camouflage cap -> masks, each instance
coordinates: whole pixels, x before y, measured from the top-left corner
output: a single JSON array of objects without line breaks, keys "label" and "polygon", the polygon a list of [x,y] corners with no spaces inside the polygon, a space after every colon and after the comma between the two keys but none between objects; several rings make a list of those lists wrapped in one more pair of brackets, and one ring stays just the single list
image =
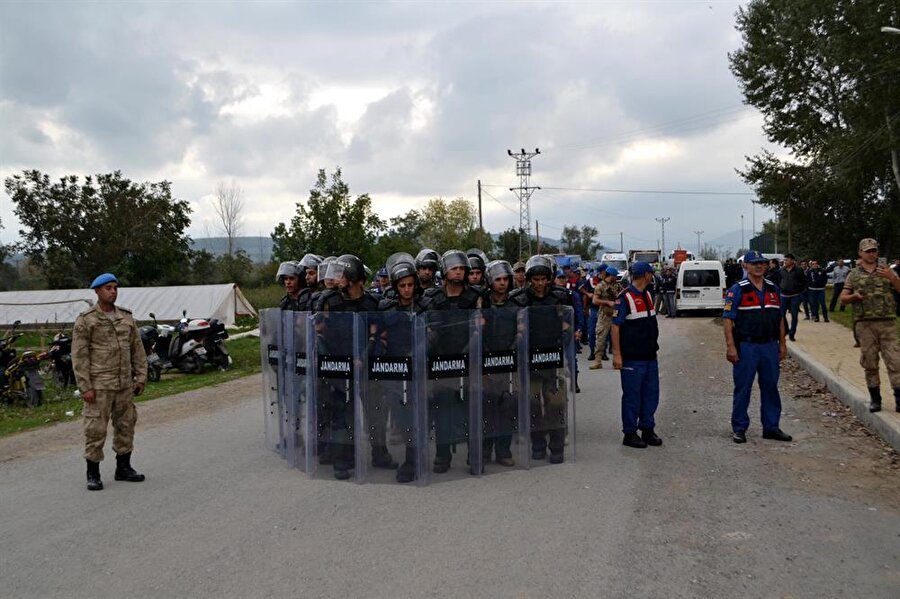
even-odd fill
[{"label": "camouflage cap", "polygon": [[526,266],[527,265],[523,262],[519,261],[520,262],[516,262],[513,266],[513,271],[525,270]]},{"label": "camouflage cap", "polygon": [[877,241],[872,238],[863,238],[859,243],[858,250],[862,252],[872,249],[878,249],[879,246]]}]

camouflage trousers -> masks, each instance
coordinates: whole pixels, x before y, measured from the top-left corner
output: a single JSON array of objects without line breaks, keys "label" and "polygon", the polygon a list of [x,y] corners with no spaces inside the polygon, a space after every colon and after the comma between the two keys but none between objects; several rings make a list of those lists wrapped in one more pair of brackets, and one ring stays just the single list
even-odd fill
[{"label": "camouflage trousers", "polygon": [[122,390],[96,390],[96,397],[93,403],[84,403],[82,416],[85,441],[84,457],[88,460],[99,462],[103,460],[103,448],[106,440],[109,421],[112,420],[114,433],[112,449],[118,455],[132,452],[135,425],[137,420],[137,413],[133,398],[133,389],[130,387]]},{"label": "camouflage trousers", "polygon": [[882,319],[880,320],[861,320],[856,322],[854,329],[860,345],[861,353],[860,363],[865,372],[866,386],[875,387],[880,387],[879,362],[879,355],[884,361],[888,371],[890,383],[893,388],[900,388],[900,344],[897,337],[895,319]]}]

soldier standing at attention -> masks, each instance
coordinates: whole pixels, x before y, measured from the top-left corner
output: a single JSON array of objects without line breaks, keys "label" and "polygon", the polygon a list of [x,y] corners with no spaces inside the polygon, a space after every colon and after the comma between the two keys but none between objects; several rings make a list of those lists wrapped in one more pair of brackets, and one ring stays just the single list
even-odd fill
[{"label": "soldier standing at attention", "polygon": [[894,394],[896,411],[900,412],[900,346],[898,342],[895,323],[896,305],[892,290],[900,291],[900,277],[883,261],[878,261],[878,244],[875,239],[867,238],[861,240],[858,247],[859,260],[857,265],[848,275],[840,297],[841,305],[852,304],[855,325],[854,329],[860,345],[861,353],[860,363],[865,371],[866,384],[870,395],[869,412],[877,412],[881,410],[879,363],[879,352],[885,362]]},{"label": "soldier standing at attention", "polygon": [[115,481],[143,482],[145,477],[134,470],[130,463],[137,414],[133,398],[143,392],[147,376],[147,359],[131,311],[115,306],[118,290],[118,281],[114,275],[106,273],[97,277],[91,284],[97,295],[97,303],[78,316],[73,328],[72,361],[77,384],[83,399],[83,427],[85,438],[85,457],[87,464],[87,490],[103,490],[99,466],[101,461],[110,417],[114,428],[113,449],[116,455]]}]

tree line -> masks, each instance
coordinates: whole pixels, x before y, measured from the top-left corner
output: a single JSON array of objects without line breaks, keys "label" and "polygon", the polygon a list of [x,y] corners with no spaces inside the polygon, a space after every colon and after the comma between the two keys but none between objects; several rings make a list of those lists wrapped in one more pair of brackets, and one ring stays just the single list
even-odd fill
[{"label": "tree line", "polygon": [[[477,225],[477,211],[467,199],[432,198],[422,207],[385,221],[374,212],[371,198],[367,192],[353,197],[339,167],[329,175],[321,168],[307,199],[296,203],[296,212],[289,223],[278,223],[273,232],[273,263],[255,264],[243,250],[234,250],[233,240],[239,234],[244,206],[242,192],[236,184],[218,184],[212,205],[228,242],[228,253],[217,257],[207,250],[193,250],[188,232],[192,210],[188,202],[173,197],[170,181],[136,183],[118,172],[83,177],[69,175],[56,180],[37,170],[28,170],[7,178],[3,184],[21,224],[20,242],[0,247],[0,288],[84,288],[99,272],[115,272],[124,286],[199,284],[223,282],[262,286],[273,282],[277,263],[312,253],[327,256],[353,252],[372,268],[379,268],[392,253],[404,251],[414,255],[425,246],[436,250],[480,248],[493,257],[514,262],[527,257],[519,255],[519,230],[510,227],[495,238]],[[565,226],[559,246],[543,244],[542,252],[578,254],[588,258],[601,247],[595,240],[597,229],[584,226]],[[16,269],[5,261],[14,251],[25,255],[26,268]]]}]

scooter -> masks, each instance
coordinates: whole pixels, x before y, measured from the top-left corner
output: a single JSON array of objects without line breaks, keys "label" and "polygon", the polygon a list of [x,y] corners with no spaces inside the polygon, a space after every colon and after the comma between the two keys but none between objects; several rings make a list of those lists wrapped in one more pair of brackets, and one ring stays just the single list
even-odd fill
[{"label": "scooter", "polygon": [[225,342],[228,336],[224,323],[215,318],[208,320],[209,327],[204,336],[203,340],[204,346],[207,351],[207,361],[222,370],[228,369],[233,363],[233,359],[229,354],[226,347]]},{"label": "scooter", "polygon": [[197,336],[197,331],[210,328],[206,320],[202,326],[198,323],[192,327],[184,310],[182,319],[174,326],[158,323],[154,313],[149,313],[155,324],[140,327],[139,332],[148,360],[148,380],[159,381],[162,371],[174,369],[184,372],[202,372],[207,362],[207,352],[202,341],[191,337]]}]

